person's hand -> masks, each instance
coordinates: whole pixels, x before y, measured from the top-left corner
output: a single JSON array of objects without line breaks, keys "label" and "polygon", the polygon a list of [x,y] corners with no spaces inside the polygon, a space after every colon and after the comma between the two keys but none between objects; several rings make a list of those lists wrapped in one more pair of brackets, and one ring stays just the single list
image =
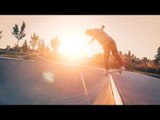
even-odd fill
[{"label": "person's hand", "polygon": [[94,40],[94,38],[93,38],[84,46],[86,47],[91,44]]},{"label": "person's hand", "polygon": [[103,24],[101,27],[101,29],[102,31],[105,27]]}]

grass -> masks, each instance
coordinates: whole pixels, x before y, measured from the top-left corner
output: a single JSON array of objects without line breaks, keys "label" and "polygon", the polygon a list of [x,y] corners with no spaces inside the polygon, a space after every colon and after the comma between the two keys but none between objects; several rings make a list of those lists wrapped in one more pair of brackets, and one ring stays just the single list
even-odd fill
[{"label": "grass", "polygon": [[8,54],[4,54],[3,57],[14,58],[18,58],[28,60],[34,60],[36,56],[36,55],[31,54],[27,55],[22,55],[18,53],[13,54],[15,53],[12,53]]},{"label": "grass", "polygon": [[158,78],[160,78],[160,75],[158,74],[150,73],[141,71],[135,70],[130,70],[131,72],[135,72],[139,73],[150,76]]},{"label": "grass", "polygon": [[16,58],[17,58],[19,57],[15,54],[4,54],[3,57]]}]

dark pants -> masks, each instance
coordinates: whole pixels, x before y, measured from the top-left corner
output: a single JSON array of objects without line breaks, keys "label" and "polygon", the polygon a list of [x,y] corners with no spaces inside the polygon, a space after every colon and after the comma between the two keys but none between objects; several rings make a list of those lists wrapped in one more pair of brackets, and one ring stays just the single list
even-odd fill
[{"label": "dark pants", "polygon": [[118,52],[115,41],[113,40],[111,41],[110,41],[108,45],[104,45],[103,47],[104,53],[104,59],[105,65],[105,69],[109,69],[110,68],[109,64],[109,60],[110,52],[111,50],[112,54],[118,62],[120,65],[121,66],[125,65],[124,64],[122,60],[118,54]]}]

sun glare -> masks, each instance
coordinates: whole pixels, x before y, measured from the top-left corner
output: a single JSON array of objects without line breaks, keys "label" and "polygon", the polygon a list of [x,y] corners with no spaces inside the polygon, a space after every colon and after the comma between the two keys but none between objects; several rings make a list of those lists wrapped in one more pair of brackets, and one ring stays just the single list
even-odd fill
[{"label": "sun glare", "polygon": [[70,37],[67,38],[63,41],[61,41],[61,46],[60,44],[59,52],[64,55],[71,59],[80,59],[83,53],[84,52],[85,52],[83,48],[85,44],[85,42],[86,41],[75,38],[68,38]]}]

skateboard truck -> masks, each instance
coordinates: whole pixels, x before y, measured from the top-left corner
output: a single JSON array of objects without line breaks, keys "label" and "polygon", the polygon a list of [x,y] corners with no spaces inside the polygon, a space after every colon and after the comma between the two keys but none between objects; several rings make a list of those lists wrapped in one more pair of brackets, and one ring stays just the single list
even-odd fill
[{"label": "skateboard truck", "polygon": [[121,72],[126,70],[113,70],[115,71],[110,71],[107,73],[104,74],[107,75],[118,72],[120,74],[121,74],[123,73]]}]

